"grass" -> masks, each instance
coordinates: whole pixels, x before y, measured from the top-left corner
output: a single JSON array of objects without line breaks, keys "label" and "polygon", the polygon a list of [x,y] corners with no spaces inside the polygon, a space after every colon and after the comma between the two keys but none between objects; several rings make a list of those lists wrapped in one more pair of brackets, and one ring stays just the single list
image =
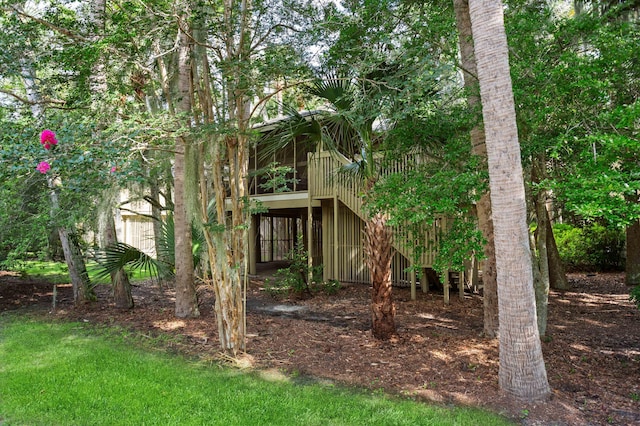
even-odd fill
[{"label": "grass", "polygon": [[322,384],[297,384],[286,379],[268,380],[256,372],[250,373],[213,364],[208,365],[141,346],[134,335],[117,329],[99,328],[82,323],[53,323],[15,314],[0,315],[0,424],[11,425],[373,425],[506,425],[511,423],[494,414],[467,408],[445,408]]},{"label": "grass", "polygon": [[[14,272],[19,272],[22,276],[37,279],[42,279],[50,282],[53,284],[62,284],[70,282],[67,264],[62,262],[27,260],[20,260],[17,264]],[[106,279],[100,280],[96,278],[98,271],[98,263],[89,260],[86,264],[91,283],[107,283]],[[137,270],[131,271],[130,280],[135,281],[149,279],[149,274],[144,271]]]}]

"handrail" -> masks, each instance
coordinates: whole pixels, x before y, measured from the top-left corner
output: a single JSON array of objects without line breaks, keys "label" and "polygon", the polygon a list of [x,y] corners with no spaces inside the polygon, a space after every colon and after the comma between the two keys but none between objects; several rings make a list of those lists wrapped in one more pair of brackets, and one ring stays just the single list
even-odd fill
[{"label": "handrail", "polygon": [[[337,173],[340,167],[350,164],[350,160],[340,153],[336,152],[321,151],[308,153],[309,195],[312,199],[329,198],[336,198],[363,220],[368,220],[363,210],[362,193],[362,184],[356,179],[347,179]],[[422,245],[427,248],[419,260],[421,267],[432,267],[437,249],[437,242],[439,238],[439,229],[446,225],[444,218],[424,229]],[[412,259],[411,248],[417,245],[417,239],[401,234],[395,226],[393,230],[394,240],[393,248],[408,259]],[[401,167],[406,161],[396,167]]]}]

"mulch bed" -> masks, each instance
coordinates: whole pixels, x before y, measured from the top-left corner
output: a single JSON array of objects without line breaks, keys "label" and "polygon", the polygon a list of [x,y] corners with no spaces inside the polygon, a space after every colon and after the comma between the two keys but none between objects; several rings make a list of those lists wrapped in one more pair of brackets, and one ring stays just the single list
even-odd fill
[{"label": "mulch bed", "polygon": [[[321,295],[305,300],[276,300],[262,290],[262,279],[252,279],[248,296],[248,352],[255,368],[275,371],[310,380],[320,380],[386,392],[418,400],[483,407],[505,415],[524,425],[640,425],[640,313],[628,299],[629,288],[625,286],[623,274],[570,274],[571,291],[551,293],[548,338],[542,343],[552,395],[544,403],[528,404],[506,396],[498,388],[498,341],[482,337],[482,298],[468,293],[463,302],[453,296],[450,305],[444,305],[442,294],[419,292],[417,301],[411,301],[409,289],[395,289],[398,335],[389,341],[381,342],[371,337],[369,304],[370,290],[366,285],[346,285],[335,295]],[[63,320],[81,320],[99,324],[118,324],[147,335],[171,334],[178,338],[167,340],[168,349],[191,356],[216,358],[219,353],[211,290],[204,287],[199,289],[201,317],[197,319],[176,319],[173,315],[173,291],[150,282],[134,286],[135,308],[129,312],[114,309],[107,286],[98,286],[99,301],[86,306],[73,309],[70,285],[58,286],[57,310],[52,312],[52,285],[0,271],[0,311],[27,310]]]}]

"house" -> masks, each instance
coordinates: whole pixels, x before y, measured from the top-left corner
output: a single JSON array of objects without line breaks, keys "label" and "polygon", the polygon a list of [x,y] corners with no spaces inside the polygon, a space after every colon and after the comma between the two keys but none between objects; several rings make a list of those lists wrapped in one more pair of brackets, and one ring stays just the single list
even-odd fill
[{"label": "house", "polygon": [[[357,282],[368,283],[370,279],[363,251],[364,215],[358,182],[351,180],[340,179],[335,172],[351,161],[337,152],[323,150],[321,145],[312,149],[303,136],[298,136],[278,152],[266,154],[259,141],[251,152],[249,166],[250,170],[249,197],[260,204],[264,212],[252,216],[249,240],[249,274],[255,274],[259,263],[285,260],[287,255],[293,248],[299,234],[302,234],[313,265],[323,265],[324,280],[333,279],[343,282]],[[405,271],[411,266],[411,244],[405,243],[399,233],[394,232],[395,252],[392,263],[392,279],[395,286],[410,286],[415,300],[418,280],[415,273]],[[446,227],[446,221],[442,219],[425,231],[421,237],[427,250],[421,257],[419,267],[426,271],[432,267],[440,231]],[[277,121],[260,126],[257,130],[264,134],[276,128]],[[423,291],[427,291],[429,273],[423,273],[420,282]],[[449,274],[444,275],[445,301],[449,298]],[[462,295],[465,286],[459,286]],[[270,184],[269,177],[275,182]]]},{"label": "house", "polygon": [[141,197],[137,197],[128,190],[121,190],[119,194],[119,199],[120,205],[116,212],[115,222],[118,241],[128,244],[137,248],[141,251],[150,256],[155,257],[156,253],[151,204]]},{"label": "house", "polygon": [[[251,150],[249,164],[249,195],[251,200],[260,204],[262,213],[252,214],[249,231],[248,274],[256,275],[259,264],[286,260],[301,234],[313,265],[323,265],[323,276],[325,280],[333,279],[343,282],[369,283],[370,279],[363,248],[364,214],[358,181],[340,179],[335,172],[350,162],[347,157],[333,151],[323,150],[321,144],[313,148],[303,136],[299,136],[272,154],[258,142]],[[440,234],[446,227],[446,219],[441,219],[424,231],[422,244],[428,249],[421,255],[418,267],[424,271],[419,281],[415,272],[406,271],[411,266],[411,245],[404,241],[400,233],[394,232],[394,244],[395,252],[392,263],[392,280],[395,286],[410,287],[415,300],[418,282],[425,293],[428,288],[428,271],[432,268]],[[150,255],[154,255],[153,232],[150,206],[145,200],[132,201],[121,208],[119,240],[136,247]],[[255,127],[258,132],[265,134],[277,128],[278,120]],[[445,302],[449,299],[449,274],[443,274]],[[395,167],[405,167],[410,160],[406,159]],[[458,286],[462,296],[465,286]],[[304,115],[312,120],[313,112]],[[466,276],[478,276],[474,273]]]}]

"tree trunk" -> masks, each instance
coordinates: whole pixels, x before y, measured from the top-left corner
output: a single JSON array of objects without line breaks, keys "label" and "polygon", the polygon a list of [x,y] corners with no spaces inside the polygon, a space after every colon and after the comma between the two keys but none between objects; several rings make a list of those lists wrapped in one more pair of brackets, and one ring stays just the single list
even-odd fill
[{"label": "tree trunk", "polygon": [[372,331],[375,338],[382,339],[388,339],[396,332],[395,323],[395,308],[392,296],[391,261],[393,256],[391,231],[386,225],[386,218],[382,213],[377,213],[366,222],[365,227],[364,249],[370,274],[372,286]]},{"label": "tree trunk", "polygon": [[[175,315],[180,318],[193,318],[199,316],[198,303],[194,280],[194,267],[192,251],[192,239],[191,222],[188,215],[186,195],[186,184],[188,177],[186,169],[187,165],[188,135],[180,135],[176,140],[174,166],[174,221],[175,243],[175,265],[176,269],[175,284]],[[179,34],[178,65],[178,86],[180,98],[178,104],[177,112],[186,114],[187,118],[191,113],[191,40],[184,27],[187,23],[189,14],[187,5],[184,5],[181,26]],[[185,122],[186,127],[189,123],[188,118]]]},{"label": "tree trunk", "polygon": [[153,219],[153,231],[155,252],[157,260],[161,262],[167,263],[169,259],[166,259],[165,253],[161,250],[163,237],[162,234],[162,223],[163,219],[162,215],[162,211],[160,207],[160,191],[157,182],[151,182],[150,187],[151,212]]},{"label": "tree trunk", "polygon": [[538,278],[534,280],[534,288],[536,304],[536,312],[538,328],[538,332],[541,337],[546,335],[548,312],[548,299],[550,283],[549,276],[549,268],[547,242],[547,222],[548,216],[545,203],[546,199],[542,193],[538,195],[535,203],[538,229],[536,231],[535,246],[537,253],[537,258],[533,256],[537,263]]},{"label": "tree trunk", "polygon": [[[216,230],[209,227],[202,229],[206,238],[211,275],[210,281],[216,297],[215,311],[221,346],[224,352],[233,356],[246,349],[246,327],[245,304],[247,232],[250,216],[247,200],[248,148],[249,121],[251,115],[249,94],[250,90],[247,74],[251,61],[251,48],[252,32],[250,23],[253,12],[252,0],[224,1],[222,12],[223,20],[221,31],[224,46],[222,52],[224,91],[226,98],[226,114],[223,120],[230,131],[226,135],[209,139],[210,145],[211,170],[208,174],[211,186],[204,179],[204,171],[200,170],[201,218],[208,218],[209,188],[213,188]],[[198,95],[203,122],[210,123],[214,118],[208,57],[207,52],[196,50],[199,68],[194,68],[197,77]],[[194,38],[201,37],[200,31],[194,31]],[[225,209],[226,205],[230,206],[230,216]]]},{"label": "tree trunk", "polygon": [[60,239],[69,273],[72,284],[73,291],[74,305],[78,306],[96,299],[95,294],[91,286],[85,263],[80,250],[74,238],[64,227],[59,227],[58,234]]},{"label": "tree trunk", "polygon": [[503,6],[501,0],[469,0],[470,12],[477,64],[486,140],[495,239],[500,331],[499,336],[500,357],[499,380],[500,387],[507,393],[526,400],[536,400],[546,397],[550,393],[537,325],[527,222],[524,184],[508,56],[508,48],[504,25]]},{"label": "tree trunk", "polygon": [[[134,303],[131,291],[131,286],[128,275],[122,267],[119,270],[111,273],[111,283],[113,291],[115,307],[121,309],[130,309],[134,307]],[[103,239],[102,243],[103,247],[114,245],[118,242],[117,237],[113,209],[109,207],[102,214],[103,217],[101,222]]]},{"label": "tree trunk", "polygon": [[484,248],[484,253],[486,257],[481,264],[483,288],[483,310],[484,314],[483,329],[484,335],[488,337],[494,337],[498,336],[499,324],[498,293],[497,284],[496,259],[494,236],[494,230],[492,216],[492,210],[490,198],[490,192],[483,194],[477,204],[477,211],[479,227],[486,241]]},{"label": "tree trunk", "polygon": [[[476,211],[479,228],[486,242],[483,249],[485,257],[480,266],[482,272],[484,316],[484,334],[488,337],[496,337],[499,325],[498,316],[498,305],[493,226],[490,195],[490,190],[481,196],[476,206]],[[480,113],[481,103],[477,78],[477,71],[469,12],[468,0],[454,0],[454,6],[456,17],[456,23],[459,34],[459,42],[465,90],[467,90],[467,101],[471,109]],[[487,153],[484,132],[479,124],[471,130],[472,153],[486,159]]]},{"label": "tree trunk", "polygon": [[532,157],[531,176],[532,186],[538,186],[532,193],[533,204],[535,212],[537,227],[533,237],[533,243],[531,247],[534,272],[534,290],[536,302],[536,309],[538,328],[540,336],[546,335],[548,307],[548,299],[550,284],[548,240],[547,236],[549,216],[546,206],[547,200],[547,191],[539,185],[546,174],[546,158],[544,153]]},{"label": "tree trunk", "polygon": [[570,287],[566,275],[565,269],[560,257],[553,231],[551,220],[547,209],[546,231],[549,274],[550,287],[557,290],[568,290]]},{"label": "tree trunk", "polygon": [[627,285],[632,286],[640,285],[640,220],[636,220],[626,228],[626,268],[625,266],[626,277],[625,281]]},{"label": "tree trunk", "polygon": [[[130,309],[134,306],[129,279],[124,269],[120,268],[118,271],[111,273],[111,283],[113,291],[115,304],[116,308],[125,309]],[[90,80],[90,90],[94,98],[93,105],[95,111],[99,105],[99,101],[106,95],[108,89],[105,65],[102,57],[98,57],[93,65]],[[117,238],[115,226],[113,203],[113,198],[110,191],[106,190],[103,194],[105,201],[105,207],[102,213],[103,217],[102,223],[103,229],[103,248],[117,243]],[[104,32],[105,22],[106,0],[93,0],[91,4],[89,18],[89,23],[92,27],[93,41],[97,43]],[[99,125],[95,132],[94,137],[99,138],[98,132],[104,127]]]},{"label": "tree trunk", "polygon": [[[84,260],[80,249],[65,227],[58,227],[57,231],[61,244],[65,260],[68,267],[71,282],[73,287],[74,301],[74,305],[78,306],[96,298],[91,287]],[[44,121],[44,111],[41,105],[41,96],[37,82],[35,72],[28,58],[23,58],[21,63],[22,75],[27,98],[30,103],[30,109],[34,119],[41,123]],[[55,183],[53,179],[48,178],[48,185],[50,189],[51,215],[53,219],[59,209],[58,195],[55,191]]]}]

